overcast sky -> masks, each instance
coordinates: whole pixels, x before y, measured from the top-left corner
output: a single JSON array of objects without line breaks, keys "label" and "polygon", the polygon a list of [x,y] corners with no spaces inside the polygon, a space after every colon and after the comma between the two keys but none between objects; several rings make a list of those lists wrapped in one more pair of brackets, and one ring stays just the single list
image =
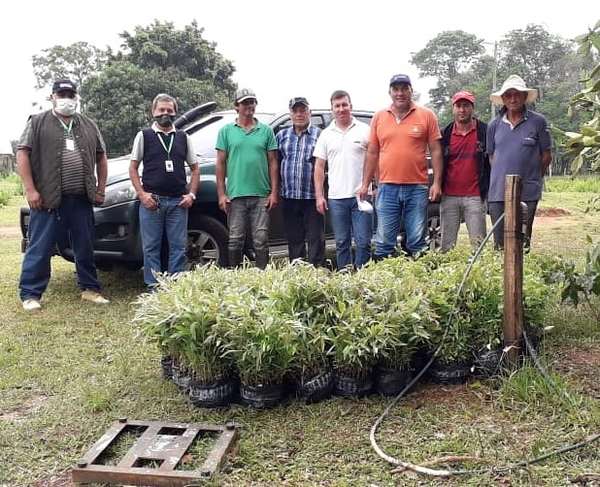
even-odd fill
[{"label": "overcast sky", "polygon": [[300,2],[211,0],[205,2],[181,0],[173,2],[149,0],[138,2],[107,0],[100,2],[79,1],[65,4],[49,1],[18,0],[4,4],[0,34],[2,75],[0,79],[4,116],[0,117],[0,153],[5,152],[9,140],[18,138],[35,101],[42,101],[42,95],[34,90],[31,57],[45,48],[85,41],[100,47],[120,45],[119,32],[132,31],[136,25],[148,26],[154,19],[173,22],[180,28],[196,19],[207,40],[217,42],[217,49],[236,66],[235,81],[242,87],[250,87],[256,91],[261,111],[281,111],[287,109],[287,100],[292,96],[307,96],[313,107],[327,107],[330,93],[337,88],[350,91],[355,109],[380,109],[388,103],[387,84],[391,74],[403,72],[412,76],[414,88],[425,95],[433,82],[418,79],[415,67],[409,63],[410,54],[423,48],[428,41],[442,31],[461,29],[494,43],[510,30],[523,28],[529,23],[541,24],[551,33],[572,38],[584,32],[600,18],[600,8],[593,9],[594,2],[574,0],[567,2],[505,1],[489,2],[474,1],[436,2],[305,0]]}]

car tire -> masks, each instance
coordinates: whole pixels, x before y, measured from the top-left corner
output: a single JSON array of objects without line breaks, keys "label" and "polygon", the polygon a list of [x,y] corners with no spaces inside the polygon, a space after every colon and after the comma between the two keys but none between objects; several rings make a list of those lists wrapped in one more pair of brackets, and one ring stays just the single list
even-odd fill
[{"label": "car tire", "polygon": [[221,222],[214,218],[207,216],[198,216],[190,220],[188,227],[188,235],[186,247],[186,254],[188,262],[188,267],[192,269],[197,266],[207,265],[213,263],[223,267],[227,266],[228,229]]}]

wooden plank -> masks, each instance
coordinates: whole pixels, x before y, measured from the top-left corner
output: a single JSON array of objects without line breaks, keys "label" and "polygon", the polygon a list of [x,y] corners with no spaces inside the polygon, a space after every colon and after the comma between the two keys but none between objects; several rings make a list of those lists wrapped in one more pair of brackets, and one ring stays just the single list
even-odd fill
[{"label": "wooden plank", "polygon": [[207,458],[203,464],[201,471],[204,475],[211,475],[218,471],[226,459],[228,455],[236,444],[238,436],[238,430],[233,423],[228,423],[225,429],[217,440],[215,445]]},{"label": "wooden plank", "polygon": [[87,483],[91,482],[108,483],[126,485],[132,485],[164,487],[183,487],[203,477],[197,472],[175,471],[160,471],[156,469],[148,468],[132,468],[98,465],[91,465],[85,468],[74,468],[72,471],[72,481],[78,483]]},{"label": "wooden plank", "polygon": [[504,344],[507,349],[508,362],[516,366],[519,357],[523,323],[523,245],[521,205],[521,191],[522,187],[520,175],[507,175],[505,182],[505,211],[504,234],[504,311],[503,315],[504,337]]},{"label": "wooden plank", "polygon": [[86,453],[82,458],[79,463],[93,464],[102,454],[118,437],[127,426],[125,422],[116,421],[104,434]]}]

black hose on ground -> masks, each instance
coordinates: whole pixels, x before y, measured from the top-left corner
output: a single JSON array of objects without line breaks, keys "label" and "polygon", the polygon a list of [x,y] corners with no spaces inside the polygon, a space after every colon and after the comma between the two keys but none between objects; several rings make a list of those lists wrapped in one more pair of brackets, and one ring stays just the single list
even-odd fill
[{"label": "black hose on ground", "polygon": [[[566,446],[530,460],[526,460],[500,467],[492,467],[481,469],[461,470],[435,469],[403,461],[388,455],[378,444],[376,438],[377,430],[390,411],[413,385],[419,380],[432,364],[439,352],[446,338],[449,327],[455,314],[464,285],[475,263],[480,256],[485,245],[492,235],[494,230],[505,217],[503,213],[492,227],[471,258],[457,291],[453,310],[448,317],[442,339],[431,358],[422,369],[388,405],[372,426],[370,433],[370,442],[377,455],[389,463],[420,474],[438,477],[445,477],[463,475],[475,475],[488,473],[495,474],[504,473],[538,463],[550,457],[587,446],[600,439],[600,434],[592,434],[576,444]],[[557,385],[548,374],[540,363],[533,347],[529,341],[525,331],[523,331],[523,337],[527,348],[536,366],[544,378],[559,392],[566,395],[567,399],[572,402],[571,398],[561,389]]]}]

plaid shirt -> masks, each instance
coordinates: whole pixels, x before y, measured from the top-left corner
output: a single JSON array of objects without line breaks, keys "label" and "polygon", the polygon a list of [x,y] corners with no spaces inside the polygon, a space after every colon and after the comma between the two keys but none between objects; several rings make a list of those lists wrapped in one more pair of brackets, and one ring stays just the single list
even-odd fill
[{"label": "plaid shirt", "polygon": [[320,132],[319,128],[310,125],[298,137],[293,126],[278,132],[276,136],[279,148],[279,153],[281,180],[281,197],[291,199],[315,199],[315,194],[313,177],[314,173],[314,162],[313,151]]}]

